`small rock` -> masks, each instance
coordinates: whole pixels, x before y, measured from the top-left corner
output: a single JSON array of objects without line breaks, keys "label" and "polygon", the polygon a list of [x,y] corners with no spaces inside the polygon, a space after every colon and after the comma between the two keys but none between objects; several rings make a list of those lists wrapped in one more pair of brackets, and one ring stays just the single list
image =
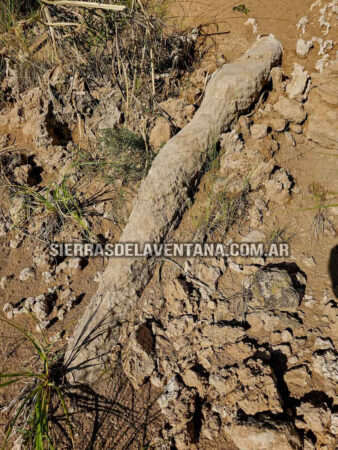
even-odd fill
[{"label": "small rock", "polygon": [[258,27],[257,22],[258,21],[254,18],[249,18],[245,23],[245,25],[251,25],[253,28],[253,33],[256,34],[257,34]]},{"label": "small rock", "polygon": [[94,282],[99,283],[101,282],[102,277],[103,273],[102,271],[98,271],[95,275],[94,279],[93,280]]},{"label": "small rock", "polygon": [[55,297],[53,294],[47,293],[49,294],[43,294],[36,297],[35,298],[34,303],[32,307],[32,312],[36,315],[39,320],[43,320],[49,315],[53,308],[55,301]]},{"label": "small rock", "polygon": [[292,354],[292,349],[290,345],[291,344],[281,344],[277,345],[273,345],[272,348],[274,352],[278,352],[281,353],[286,356],[287,360]]},{"label": "small rock", "polygon": [[305,296],[304,299],[305,297],[304,305],[309,308],[313,308],[313,307],[316,303],[315,299],[314,299],[310,296]]},{"label": "small rock", "polygon": [[303,131],[303,129],[301,125],[297,124],[291,123],[289,127],[290,131],[294,132],[292,133],[301,134]]},{"label": "small rock", "polygon": [[283,96],[280,96],[278,101],[274,106],[274,110],[287,120],[291,122],[300,123],[304,122],[306,118],[306,113],[302,105],[298,102],[294,100],[289,99]]},{"label": "small rock", "polygon": [[311,403],[307,402],[302,404],[296,408],[298,418],[296,421],[296,426],[301,429],[310,430],[314,433],[322,433],[327,429],[330,424],[331,415],[329,409],[325,406],[320,408],[314,407]]},{"label": "small rock", "polygon": [[1,289],[5,289],[5,287],[9,279],[9,277],[7,276],[3,276],[0,281],[0,287]]},{"label": "small rock", "polygon": [[271,69],[271,76],[273,88],[277,93],[282,93],[284,90],[284,85],[283,81],[284,71],[279,67],[275,67]]},{"label": "small rock", "polygon": [[338,436],[338,413],[336,413],[331,415],[331,425],[330,430],[333,435]]},{"label": "small rock", "polygon": [[293,337],[292,333],[288,330],[284,330],[281,334],[281,338],[283,342],[289,342],[291,341]]},{"label": "small rock", "polygon": [[250,184],[251,190],[256,190],[263,186],[266,182],[273,170],[274,166],[274,164],[270,162],[261,162],[252,172],[250,178]]},{"label": "small rock", "polygon": [[288,143],[290,145],[294,147],[296,146],[296,142],[294,138],[290,132],[285,132],[285,136],[286,140]]},{"label": "small rock", "polygon": [[304,128],[304,133],[306,137],[325,148],[336,149],[338,140],[338,129],[337,125],[338,121],[338,104],[336,76],[338,65],[338,60],[333,64],[320,75],[312,75],[313,87],[310,92],[305,106],[309,116],[309,120]]},{"label": "small rock", "polygon": [[305,32],[306,25],[309,23],[308,17],[307,16],[303,16],[299,21],[296,26],[297,29],[301,29],[301,34],[302,36]]},{"label": "small rock", "polygon": [[7,234],[9,230],[8,226],[6,222],[0,219],[0,237],[5,237]]},{"label": "small rock", "polygon": [[300,102],[306,100],[311,85],[311,81],[308,72],[304,70],[302,66],[296,63],[294,65],[294,70],[291,76],[292,77],[291,81],[288,85],[286,91],[290,99],[294,99]]},{"label": "small rock", "polygon": [[301,57],[303,57],[307,56],[307,55],[312,47],[313,47],[313,43],[312,40],[308,41],[306,41],[303,39],[299,39],[297,42],[296,51],[297,55]]},{"label": "small rock", "polygon": [[242,132],[243,136],[248,136],[250,135],[250,131],[249,120],[244,116],[240,116],[238,120],[238,124],[240,128],[241,134]]},{"label": "small rock", "polygon": [[14,314],[14,306],[10,303],[6,303],[3,307],[3,311],[6,315],[9,320],[13,318]]},{"label": "small rock", "polygon": [[12,204],[9,210],[9,215],[10,213],[11,218],[14,223],[20,221],[21,218],[23,214],[24,206],[24,199],[20,197],[14,197],[12,201]]},{"label": "small rock", "polygon": [[10,240],[10,248],[14,249],[18,248],[21,244],[22,242],[22,238],[18,235],[16,235],[14,239]]},{"label": "small rock", "polygon": [[334,349],[334,347],[330,339],[329,338],[325,339],[321,338],[322,337],[317,337],[314,344],[317,349],[325,350],[326,349]]},{"label": "small rock", "polygon": [[338,363],[337,359],[336,352],[330,349],[326,350],[320,350],[314,353],[312,357],[313,365],[313,370],[320,375],[325,379],[328,385],[328,395],[335,396],[334,392],[337,385],[338,379]]},{"label": "small rock", "polygon": [[35,272],[33,268],[31,267],[29,267],[22,270],[19,276],[19,279],[22,281],[26,281],[31,278],[35,276]]},{"label": "small rock", "polygon": [[294,356],[292,356],[288,359],[288,363],[291,365],[296,364],[298,363],[299,359],[295,354]]},{"label": "small rock", "polygon": [[13,174],[14,180],[17,184],[24,185],[32,185],[35,183],[33,183],[30,175],[31,175],[32,168],[29,164],[25,164],[19,166],[15,168]]},{"label": "small rock", "polygon": [[[220,145],[221,149],[225,149],[225,152],[228,153],[239,152],[243,149],[244,145],[243,141],[241,140],[235,130],[232,131],[227,133],[225,133],[221,134],[220,139]],[[241,116],[242,122],[246,119],[242,116],[242,118]]]},{"label": "small rock", "polygon": [[149,138],[149,142],[152,147],[156,149],[160,147],[164,144],[168,142],[171,137],[171,126],[169,122],[164,118],[160,117],[156,119],[155,125],[150,134]]},{"label": "small rock", "polygon": [[52,280],[53,278],[51,273],[47,271],[46,271],[42,273],[42,276],[46,284],[49,284]]},{"label": "small rock", "polygon": [[72,308],[73,309],[76,304],[77,299],[76,298],[75,296],[69,300],[68,301],[65,306],[67,311],[69,312]]},{"label": "small rock", "polygon": [[316,263],[313,257],[312,256],[308,256],[304,255],[302,257],[302,262],[308,267],[316,267]]},{"label": "small rock", "polygon": [[260,423],[255,425],[254,421],[252,424],[242,425],[233,424],[229,426],[224,427],[224,431],[228,435],[230,440],[235,444],[237,450],[273,450],[271,449],[285,450],[300,449],[301,445],[298,433],[290,426],[280,426],[275,428],[267,427]]},{"label": "small rock", "polygon": [[61,340],[63,335],[63,331],[60,331],[53,336],[49,337],[49,341],[52,345],[53,344]]},{"label": "small rock", "polygon": [[68,263],[68,268],[70,269],[79,270],[83,269],[85,261],[81,258],[71,258],[69,262]]},{"label": "small rock", "polygon": [[44,320],[40,322],[36,325],[36,330],[37,332],[41,332],[45,330],[50,326],[52,321],[50,320]]},{"label": "small rock", "polygon": [[67,299],[68,298],[73,294],[73,290],[71,288],[67,288],[63,290],[62,290],[59,296],[60,299],[63,300]]},{"label": "small rock", "polygon": [[106,112],[105,110],[105,114],[100,121],[98,125],[99,130],[110,129],[114,128],[115,127],[121,123],[122,119],[122,112],[117,108],[113,102],[112,103],[112,104],[108,106],[108,108]]},{"label": "small rock", "polygon": [[278,118],[273,118],[269,120],[269,125],[273,131],[279,132],[283,132],[285,129],[287,125],[287,121],[285,119],[277,117]]},{"label": "small rock", "polygon": [[32,311],[32,308],[35,302],[35,298],[33,297],[29,297],[25,300],[24,304],[25,310],[28,311]]},{"label": "small rock", "polygon": [[51,263],[52,263],[52,259],[49,254],[47,250],[39,247],[37,247],[33,253],[33,263],[38,267],[50,267]]},{"label": "small rock", "polygon": [[297,310],[300,302],[300,298],[298,293],[293,286],[292,280],[289,275],[285,270],[269,269],[260,269],[251,277],[245,280],[245,285],[247,285],[249,294],[248,306],[254,309],[259,308],[280,310],[293,312]]},{"label": "small rock", "polygon": [[289,175],[282,167],[271,174],[269,179],[265,183],[265,187],[267,194],[267,199],[279,203],[283,203],[290,195],[292,183]]},{"label": "small rock", "polygon": [[63,321],[65,317],[67,312],[65,308],[62,308],[58,311],[57,316],[60,321]]},{"label": "small rock", "polygon": [[255,139],[260,139],[264,138],[267,134],[267,126],[263,124],[255,124],[250,127],[251,136]]},{"label": "small rock", "polygon": [[285,373],[284,378],[289,390],[293,397],[298,398],[302,397],[307,391],[311,390],[310,383],[311,378],[308,370],[306,366],[302,365],[303,366],[297,366],[290,369]]}]

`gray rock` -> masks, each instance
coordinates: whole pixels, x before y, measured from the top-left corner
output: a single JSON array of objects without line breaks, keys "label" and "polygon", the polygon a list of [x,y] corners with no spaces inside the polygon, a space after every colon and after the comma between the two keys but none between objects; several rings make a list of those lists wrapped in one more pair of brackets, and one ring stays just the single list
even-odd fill
[{"label": "gray rock", "polygon": [[293,285],[293,283],[287,271],[283,270],[273,269],[270,270],[262,269],[244,282],[248,285],[248,306],[253,309],[274,309],[282,311],[288,311],[293,312],[297,310],[300,303],[300,297]]}]

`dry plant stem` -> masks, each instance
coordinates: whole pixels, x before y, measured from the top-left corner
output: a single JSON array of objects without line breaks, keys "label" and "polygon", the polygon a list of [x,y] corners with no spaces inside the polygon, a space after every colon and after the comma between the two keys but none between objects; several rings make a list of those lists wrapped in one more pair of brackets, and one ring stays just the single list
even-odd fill
[{"label": "dry plant stem", "polygon": [[91,2],[85,1],[60,0],[51,1],[47,0],[46,0],[40,0],[45,4],[57,6],[65,6],[82,7],[92,9],[99,9],[115,11],[123,11],[126,7],[123,5],[108,5],[100,3]]},{"label": "dry plant stem", "polygon": [[[55,35],[53,27],[49,25],[49,29],[52,41],[54,53],[55,53],[56,61],[59,62],[59,58],[57,49]],[[52,20],[48,7],[46,7],[48,6],[44,7],[44,12],[48,23],[52,23]]]}]

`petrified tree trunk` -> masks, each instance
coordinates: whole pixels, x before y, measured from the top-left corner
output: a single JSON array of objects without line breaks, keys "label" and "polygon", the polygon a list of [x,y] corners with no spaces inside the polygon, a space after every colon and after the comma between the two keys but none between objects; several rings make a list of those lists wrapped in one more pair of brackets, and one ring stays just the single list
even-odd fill
[{"label": "petrified tree trunk", "polygon": [[[208,84],[203,102],[191,122],[165,145],[155,159],[146,179],[142,182],[139,192],[135,200],[130,218],[121,238],[121,242],[157,243],[162,242],[183,211],[192,187],[198,178],[208,157],[208,150],[218,138],[221,132],[226,131],[232,123],[256,101],[261,90],[268,80],[271,68],[279,64],[282,54],[282,46],[273,36],[256,41],[250,50],[234,63],[225,65],[215,73]],[[121,322],[126,320],[153,273],[154,261],[134,258],[112,259],[104,274],[98,290],[77,325],[66,355],[66,362],[69,372],[69,378],[73,381],[92,381],[109,359],[109,354],[118,341]]]}]

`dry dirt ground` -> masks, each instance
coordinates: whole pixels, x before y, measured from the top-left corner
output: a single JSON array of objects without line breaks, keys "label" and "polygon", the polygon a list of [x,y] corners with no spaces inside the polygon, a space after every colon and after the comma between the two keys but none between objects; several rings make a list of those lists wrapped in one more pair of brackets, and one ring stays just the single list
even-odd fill
[{"label": "dry dirt ground", "polygon": [[[338,210],[338,155],[337,151],[338,65],[324,67],[336,59],[337,25],[337,3],[305,1],[246,1],[247,15],[233,10],[239,3],[215,0],[172,2],[168,23],[196,28],[201,35],[207,35],[210,48],[192,75],[185,80],[179,99],[168,100],[162,106],[180,129],[190,120],[194,110],[191,106],[203,93],[204,83],[217,68],[243,54],[259,35],[273,34],[283,43],[282,71],[275,70],[273,80],[254,109],[238,122],[231,133],[225,133],[218,144],[219,154],[211,164],[179,226],[168,238],[173,241],[205,240],[231,242],[288,242],[291,248],[291,257],[286,259],[242,258],[162,262],[142,296],[136,313],[124,327],[122,357],[94,386],[74,391],[71,396],[71,416],[75,430],[75,448],[116,449],[130,448],[269,449],[336,449],[338,432],[337,389]],[[16,312],[22,300],[50,292],[55,299],[48,313],[41,312],[41,321],[47,321],[46,338],[55,340],[58,349],[63,347],[92,295],[107,262],[100,258],[61,261],[48,258],[45,246],[34,238],[43,220],[33,216],[25,234],[10,225],[20,211],[20,202],[8,197],[8,189],[2,188],[0,202],[2,212],[0,246],[1,310],[18,324],[35,332],[36,324],[28,314]],[[66,146],[58,135],[47,145],[36,141],[38,126],[43,128],[46,115],[34,92],[0,113],[0,157],[14,158],[5,161],[5,182],[28,179],[26,169],[16,170],[26,165],[35,184],[47,185],[50,180],[60,179],[72,161],[73,144],[79,142],[78,128],[72,129]],[[90,218],[95,234],[116,242],[127,219],[134,193],[132,189],[118,218],[110,206],[119,200],[115,193],[105,192],[102,202],[93,206],[98,216]],[[1,371],[28,364],[32,355],[26,342],[6,324],[1,324]],[[88,178],[81,179],[76,189],[87,198],[108,187]],[[150,143],[156,147],[170,136],[166,123],[158,120],[150,135]],[[79,239],[78,229],[69,225],[55,237],[58,241]],[[317,37],[307,55],[301,57],[296,53],[297,40],[309,41]],[[60,448],[71,448],[63,433],[65,423],[55,418]],[[0,396],[0,406],[6,405],[16,392],[9,388]],[[308,19],[303,32],[299,21],[306,15]],[[257,25],[257,33],[247,22],[251,17]],[[1,426],[5,427],[7,416],[1,415]],[[280,106],[280,97],[288,100]]]}]

